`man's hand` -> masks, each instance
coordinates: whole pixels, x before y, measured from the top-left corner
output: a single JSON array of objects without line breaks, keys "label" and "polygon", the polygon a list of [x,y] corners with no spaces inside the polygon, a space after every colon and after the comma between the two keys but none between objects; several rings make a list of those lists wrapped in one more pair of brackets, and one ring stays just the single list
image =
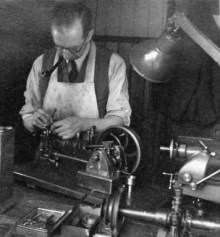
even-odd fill
[{"label": "man's hand", "polygon": [[57,121],[55,122],[51,125],[51,129],[52,133],[56,134],[64,139],[69,139],[73,137],[79,132],[87,129],[86,124],[86,119],[72,116],[74,117],[68,117],[62,120]]},{"label": "man's hand", "polygon": [[24,119],[24,125],[30,132],[34,132],[35,129],[43,129],[47,126],[51,124],[53,121],[52,117],[45,111],[41,109],[39,109],[31,115],[25,118]]}]

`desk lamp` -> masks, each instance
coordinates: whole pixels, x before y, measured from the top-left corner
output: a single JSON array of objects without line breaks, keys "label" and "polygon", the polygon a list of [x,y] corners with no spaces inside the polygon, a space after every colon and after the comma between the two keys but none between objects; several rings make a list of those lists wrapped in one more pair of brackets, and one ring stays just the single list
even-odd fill
[{"label": "desk lamp", "polygon": [[176,62],[175,54],[178,49],[178,42],[180,39],[180,28],[211,57],[215,61],[220,65],[220,49],[207,37],[195,26],[190,21],[185,15],[185,13],[175,12],[172,17],[168,19],[168,24],[165,31],[159,38],[155,39],[149,39],[141,43],[134,46],[130,53],[130,62],[134,70],[140,75],[147,80],[153,82],[160,83],[167,82],[172,74],[172,69],[175,68]]}]

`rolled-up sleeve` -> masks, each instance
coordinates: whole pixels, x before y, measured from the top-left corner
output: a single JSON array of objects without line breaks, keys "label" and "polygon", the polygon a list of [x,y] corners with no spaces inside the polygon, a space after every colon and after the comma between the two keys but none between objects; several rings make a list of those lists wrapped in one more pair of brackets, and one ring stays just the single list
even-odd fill
[{"label": "rolled-up sleeve", "polygon": [[110,60],[109,72],[109,95],[107,105],[107,112],[105,116],[106,117],[113,116],[117,116],[122,118],[125,126],[129,126],[130,124],[131,109],[130,106],[129,101],[128,86],[128,82],[126,74],[126,65],[123,59],[117,54],[113,53]]},{"label": "rolled-up sleeve", "polygon": [[34,62],[28,77],[27,79],[26,90],[24,93],[25,100],[25,104],[24,105],[20,111],[20,115],[24,118],[30,115],[40,108],[42,105],[39,90],[39,82],[41,74],[42,56],[40,56]]}]

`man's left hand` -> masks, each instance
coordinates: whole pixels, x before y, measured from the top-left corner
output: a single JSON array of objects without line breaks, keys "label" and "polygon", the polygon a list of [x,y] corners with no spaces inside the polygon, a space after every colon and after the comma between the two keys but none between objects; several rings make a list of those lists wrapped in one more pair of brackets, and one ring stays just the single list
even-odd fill
[{"label": "man's left hand", "polygon": [[69,139],[73,137],[79,132],[85,130],[85,119],[77,117],[69,117],[55,122],[51,125],[51,129],[52,133],[56,134],[64,139]]}]

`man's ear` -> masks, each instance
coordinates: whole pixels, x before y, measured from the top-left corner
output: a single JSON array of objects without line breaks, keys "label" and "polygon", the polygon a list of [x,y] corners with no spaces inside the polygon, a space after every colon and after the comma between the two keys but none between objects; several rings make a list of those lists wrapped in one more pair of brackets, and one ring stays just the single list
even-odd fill
[{"label": "man's ear", "polygon": [[91,40],[94,34],[94,29],[91,29],[88,34],[87,39],[89,42]]}]

